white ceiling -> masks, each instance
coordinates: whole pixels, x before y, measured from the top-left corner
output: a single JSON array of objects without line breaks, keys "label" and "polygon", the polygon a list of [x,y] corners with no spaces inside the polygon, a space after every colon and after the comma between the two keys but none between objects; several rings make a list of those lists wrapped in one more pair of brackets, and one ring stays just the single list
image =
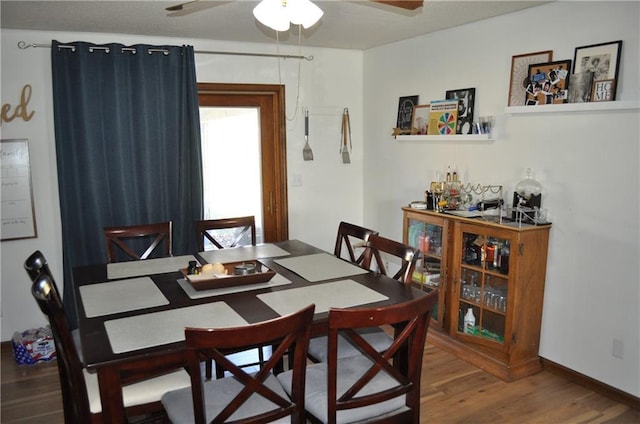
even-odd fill
[{"label": "white ceiling", "polygon": [[[166,36],[174,38],[192,38],[248,42],[271,43],[276,41],[275,32],[257,22],[251,11],[259,1],[243,0],[230,1],[214,0],[201,0],[186,6],[182,12],[166,12],[165,7],[181,3],[181,0],[171,1],[101,1],[97,0],[69,1],[52,0],[46,1],[12,1],[2,0],[0,4],[1,28],[18,29],[90,32]],[[308,30],[303,30],[302,46],[356,49],[362,50],[436,31],[546,3],[545,1],[488,1],[426,0],[422,8],[412,11],[362,0],[316,0],[316,4],[325,12],[320,22]],[[279,35],[280,42],[284,44],[298,44],[297,27]],[[30,43],[44,40],[24,40]]]}]

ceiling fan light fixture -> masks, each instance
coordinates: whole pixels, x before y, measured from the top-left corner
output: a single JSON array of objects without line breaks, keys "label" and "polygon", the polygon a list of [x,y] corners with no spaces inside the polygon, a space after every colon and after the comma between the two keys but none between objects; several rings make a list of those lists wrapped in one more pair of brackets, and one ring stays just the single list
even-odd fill
[{"label": "ceiling fan light fixture", "polygon": [[262,24],[277,31],[288,31],[291,22],[296,25],[301,25],[306,29],[314,25],[323,16],[323,11],[317,6],[309,0],[262,0],[253,10],[254,17]]},{"label": "ceiling fan light fixture", "polygon": [[290,24],[286,10],[281,0],[262,0],[253,10],[253,15],[260,23],[276,31],[285,31],[289,30]]},{"label": "ceiling fan light fixture", "polygon": [[304,26],[303,28],[307,29],[316,24],[324,14],[324,12],[320,8],[309,0],[285,0],[287,4],[286,8],[288,12],[291,23]]}]

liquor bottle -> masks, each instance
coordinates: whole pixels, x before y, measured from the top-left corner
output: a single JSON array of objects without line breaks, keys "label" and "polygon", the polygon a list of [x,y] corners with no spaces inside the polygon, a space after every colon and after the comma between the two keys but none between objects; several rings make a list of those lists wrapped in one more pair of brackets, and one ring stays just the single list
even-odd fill
[{"label": "liquor bottle", "polygon": [[509,265],[510,247],[508,242],[505,242],[499,252],[500,259],[499,260],[499,268],[501,273],[504,274],[508,274],[509,272]]},{"label": "liquor bottle", "polygon": [[446,180],[447,182],[451,182],[452,181],[452,177],[451,168],[449,165],[447,171],[446,176]]}]

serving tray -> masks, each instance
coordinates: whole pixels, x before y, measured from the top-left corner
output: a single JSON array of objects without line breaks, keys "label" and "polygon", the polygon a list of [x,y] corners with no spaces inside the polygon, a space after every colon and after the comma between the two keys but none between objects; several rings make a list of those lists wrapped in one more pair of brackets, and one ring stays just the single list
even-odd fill
[{"label": "serving tray", "polygon": [[[227,275],[207,274],[188,274],[188,268],[179,269],[186,279],[196,291],[204,290],[261,283],[269,281],[274,277],[276,273],[268,268],[263,264],[258,261],[245,261],[241,262],[235,262],[222,264],[227,272]],[[255,265],[255,273],[242,275],[234,275],[235,266],[251,264]],[[198,267],[199,272],[202,267]]]}]

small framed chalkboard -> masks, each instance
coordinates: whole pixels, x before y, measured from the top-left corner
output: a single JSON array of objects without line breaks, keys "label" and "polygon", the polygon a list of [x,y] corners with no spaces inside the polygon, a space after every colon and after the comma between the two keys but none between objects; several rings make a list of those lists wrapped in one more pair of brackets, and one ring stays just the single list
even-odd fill
[{"label": "small framed chalkboard", "polygon": [[1,139],[0,148],[1,187],[0,193],[1,203],[1,218],[0,237],[2,241],[32,238],[37,237],[37,231],[34,211],[31,181],[30,163],[27,139]]},{"label": "small framed chalkboard", "polygon": [[411,130],[412,124],[412,117],[414,108],[418,103],[418,95],[400,97],[399,100],[397,120],[396,128],[403,130]]}]

